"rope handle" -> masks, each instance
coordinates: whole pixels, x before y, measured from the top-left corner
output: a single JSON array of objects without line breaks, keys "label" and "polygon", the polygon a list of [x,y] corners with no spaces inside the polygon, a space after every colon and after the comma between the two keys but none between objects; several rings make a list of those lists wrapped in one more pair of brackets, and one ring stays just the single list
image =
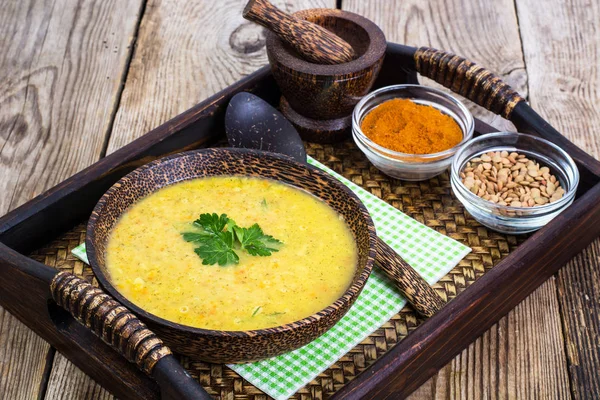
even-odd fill
[{"label": "rope handle", "polygon": [[63,271],[56,274],[50,285],[51,294],[56,303],[70,313],[75,319],[88,328],[104,341],[131,362],[136,364],[143,372],[150,376],[156,364],[164,357],[172,354],[169,348],[133,314],[129,310],[100,289],[91,285],[87,281],[67,272]]},{"label": "rope handle", "polygon": [[502,79],[490,71],[465,58],[456,55],[452,53],[427,47],[420,47],[415,53],[414,57],[417,71],[422,75],[428,77],[490,111],[509,119],[513,110],[518,103],[525,100],[509,85],[502,81]]}]

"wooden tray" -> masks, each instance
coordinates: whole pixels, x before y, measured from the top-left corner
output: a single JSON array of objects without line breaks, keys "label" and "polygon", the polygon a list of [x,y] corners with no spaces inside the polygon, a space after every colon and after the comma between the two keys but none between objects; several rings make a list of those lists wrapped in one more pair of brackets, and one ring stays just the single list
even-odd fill
[{"label": "wooden tray", "polygon": [[[419,221],[471,247],[474,251],[434,287],[443,297],[451,302],[433,317],[423,322],[407,307],[297,394],[296,398],[402,397],[408,395],[515,306],[600,234],[600,201],[600,163],[572,144],[527,107],[516,106],[509,117],[520,131],[538,135],[554,142],[571,154],[580,169],[581,181],[575,203],[544,228],[527,238],[495,233],[475,222],[452,195],[447,174],[422,182],[404,182],[388,178],[377,171],[350,140],[336,145],[306,144],[309,154]],[[231,96],[240,91],[251,91],[274,105],[278,103],[280,94],[268,68],[265,67],[166,123],[1,218],[0,227],[0,304],[17,317],[99,383],[121,398],[146,399],[159,398],[156,384],[71,317],[53,305],[46,282],[32,276],[42,263],[83,276],[95,283],[90,269],[70,255],[70,250],[84,240],[85,223],[99,197],[117,180],[140,165],[171,153],[219,144],[223,141],[225,108]],[[181,362],[211,394],[222,398],[263,399],[265,395],[225,366],[182,358]],[[416,70],[425,73],[423,65],[416,65],[414,48],[389,43],[384,65],[375,86],[417,82]],[[457,83],[459,72],[429,70],[426,74],[469,97],[469,80]],[[476,134],[494,131],[489,125],[476,121]]]}]

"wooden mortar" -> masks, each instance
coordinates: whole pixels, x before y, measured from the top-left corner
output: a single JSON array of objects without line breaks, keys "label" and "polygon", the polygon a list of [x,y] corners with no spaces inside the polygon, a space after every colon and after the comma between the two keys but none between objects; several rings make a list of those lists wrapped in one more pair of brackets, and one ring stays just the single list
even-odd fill
[{"label": "wooden mortar", "polygon": [[309,9],[293,13],[295,17],[318,24],[338,35],[352,46],[359,57],[349,62],[333,65],[315,64],[301,58],[295,50],[282,42],[273,32],[267,32],[267,53],[274,77],[282,93],[280,108],[282,112],[296,127],[303,139],[314,142],[327,143],[339,141],[347,137],[350,132],[352,111],[357,102],[369,92],[380,70],[386,48],[385,36],[379,27],[371,21],[354,13],[335,9]]}]

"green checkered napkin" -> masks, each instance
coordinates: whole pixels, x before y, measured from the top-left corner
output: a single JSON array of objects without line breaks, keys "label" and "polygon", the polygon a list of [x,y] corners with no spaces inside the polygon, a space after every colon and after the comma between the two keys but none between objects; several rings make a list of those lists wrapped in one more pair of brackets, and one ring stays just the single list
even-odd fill
[{"label": "green checkered napkin", "polygon": [[[350,310],[335,326],[319,338],[299,349],[279,356],[248,364],[228,365],[235,371],[258,388],[276,399],[286,399],[310,382],[387,321],[404,307],[406,300],[400,296],[395,286],[377,267],[373,271],[363,290]],[[309,163],[331,174],[353,190],[366,206],[373,218],[378,235],[394,249],[431,284],[435,283],[450,271],[471,249],[421,224],[365,190],[341,176],[317,161],[309,157]],[[73,255],[88,263],[84,243],[73,250]]]}]

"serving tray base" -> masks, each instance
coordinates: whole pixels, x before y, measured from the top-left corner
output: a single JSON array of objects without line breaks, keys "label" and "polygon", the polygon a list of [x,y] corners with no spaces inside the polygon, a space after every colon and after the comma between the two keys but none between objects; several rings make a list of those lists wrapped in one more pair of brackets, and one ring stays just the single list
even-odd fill
[{"label": "serving tray base", "polygon": [[[557,142],[576,159],[582,178],[576,202],[547,226],[529,237],[516,237],[495,233],[476,223],[451,194],[447,174],[425,182],[403,182],[388,178],[373,168],[351,141],[330,145],[309,144],[307,150],[310,155],[419,221],[470,246],[474,251],[434,287],[440,295],[451,302],[432,318],[422,321],[407,307],[299,393],[297,397],[307,398],[392,395],[396,398],[409,394],[553,274],[567,261],[600,234],[600,205],[599,164],[558,134],[546,136],[547,124],[515,108],[516,122],[521,131],[541,135]],[[0,219],[0,304],[31,328],[93,378],[120,398],[151,399],[158,397],[156,385],[88,331],[53,305],[43,275],[48,272],[40,262],[55,268],[71,271],[93,281],[90,269],[70,255],[70,249],[84,241],[83,227],[98,198],[118,179],[135,168],[156,158],[176,152],[213,145],[224,135],[223,120],[227,101],[238,91],[251,91],[273,104],[278,104],[280,94],[267,68],[263,69],[189,110]],[[184,357],[181,362],[211,394],[228,398],[260,398],[262,393],[225,366],[198,362]],[[416,82],[412,48],[390,44],[376,87],[392,84]],[[490,132],[490,127],[478,121],[475,130],[480,133]]]}]

